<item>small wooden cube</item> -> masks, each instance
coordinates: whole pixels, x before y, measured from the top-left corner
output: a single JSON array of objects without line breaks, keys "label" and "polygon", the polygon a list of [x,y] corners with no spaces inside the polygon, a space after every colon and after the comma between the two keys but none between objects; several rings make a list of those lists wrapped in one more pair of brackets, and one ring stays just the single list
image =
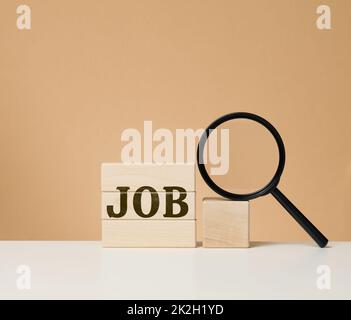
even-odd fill
[{"label": "small wooden cube", "polygon": [[223,247],[232,248],[249,248],[249,201],[233,201],[222,198],[204,198],[202,205],[203,233],[203,247],[210,247],[219,248]]}]

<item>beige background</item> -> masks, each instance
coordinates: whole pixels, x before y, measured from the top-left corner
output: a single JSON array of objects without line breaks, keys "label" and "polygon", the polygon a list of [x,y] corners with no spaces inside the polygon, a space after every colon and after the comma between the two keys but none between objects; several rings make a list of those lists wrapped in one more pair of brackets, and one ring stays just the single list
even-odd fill
[{"label": "beige background", "polygon": [[[286,169],[282,179],[281,188],[331,240],[351,240],[351,155],[350,144],[351,96],[350,89],[351,67],[351,1],[257,0],[206,1],[202,0],[146,1],[26,0],[32,9],[32,31],[19,31],[16,27],[16,6],[23,1],[2,0],[0,6],[0,135],[1,142],[0,217],[0,239],[100,239],[100,163],[120,160],[120,133],[127,127],[141,128],[144,120],[153,120],[155,128],[200,128],[224,113],[243,110],[261,114],[276,125],[284,139],[287,151]],[[302,240],[308,238],[277,203],[269,196],[252,203],[252,239],[257,240]],[[331,4],[333,31],[321,31],[316,28],[316,7],[320,4]],[[198,200],[212,194],[199,178],[197,186]]]}]

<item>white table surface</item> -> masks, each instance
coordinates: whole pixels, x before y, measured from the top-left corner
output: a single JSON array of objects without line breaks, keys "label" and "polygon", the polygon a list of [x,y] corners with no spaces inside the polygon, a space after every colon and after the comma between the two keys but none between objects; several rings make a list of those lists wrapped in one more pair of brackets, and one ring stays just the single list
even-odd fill
[{"label": "white table surface", "polygon": [[[102,248],[100,242],[4,241],[0,241],[0,299],[12,298],[27,299],[149,299],[351,299],[351,242],[331,242],[327,248],[321,249],[310,243],[283,244],[279,243],[253,243],[250,249],[208,249],[199,247],[195,249],[124,249]],[[31,289],[17,289],[17,281],[19,276],[16,272],[19,265],[29,266],[31,277]],[[330,289],[317,289],[317,279],[321,276],[317,272],[318,265],[326,265],[330,267]]]}]

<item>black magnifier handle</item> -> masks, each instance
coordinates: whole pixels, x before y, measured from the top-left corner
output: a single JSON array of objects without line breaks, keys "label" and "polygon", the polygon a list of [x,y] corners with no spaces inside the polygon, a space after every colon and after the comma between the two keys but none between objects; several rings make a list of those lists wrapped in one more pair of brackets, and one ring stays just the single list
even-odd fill
[{"label": "black magnifier handle", "polygon": [[289,213],[300,225],[312,238],[318,245],[322,248],[326,246],[328,242],[328,240],[310,221],[297,209],[279,189],[275,188],[271,193],[274,197]]}]

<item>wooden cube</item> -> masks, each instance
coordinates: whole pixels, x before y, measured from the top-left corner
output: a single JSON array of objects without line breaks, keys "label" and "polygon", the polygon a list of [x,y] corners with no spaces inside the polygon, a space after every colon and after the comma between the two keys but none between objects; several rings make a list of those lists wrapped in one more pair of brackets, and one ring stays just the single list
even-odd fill
[{"label": "wooden cube", "polygon": [[203,237],[203,246],[208,247],[223,248],[221,247],[234,248],[245,248],[249,247],[249,202],[245,201],[233,201],[222,198],[204,198],[202,204]]},{"label": "wooden cube", "polygon": [[187,191],[195,191],[195,168],[194,164],[157,164],[147,163],[135,164],[113,163],[102,163],[101,177],[102,191],[105,192],[116,191],[116,187],[126,186],[130,187],[129,191],[135,191],[142,186],[151,186],[157,191],[165,191],[164,186],[177,186],[183,188]]},{"label": "wooden cube", "polygon": [[102,179],[101,183],[102,189],[101,214],[102,224],[102,242],[104,247],[196,247],[195,224],[195,164],[139,164],[105,163],[102,167]]},{"label": "wooden cube", "polygon": [[176,247],[196,247],[196,230],[195,220],[141,220],[102,220],[102,237],[103,247]]}]

